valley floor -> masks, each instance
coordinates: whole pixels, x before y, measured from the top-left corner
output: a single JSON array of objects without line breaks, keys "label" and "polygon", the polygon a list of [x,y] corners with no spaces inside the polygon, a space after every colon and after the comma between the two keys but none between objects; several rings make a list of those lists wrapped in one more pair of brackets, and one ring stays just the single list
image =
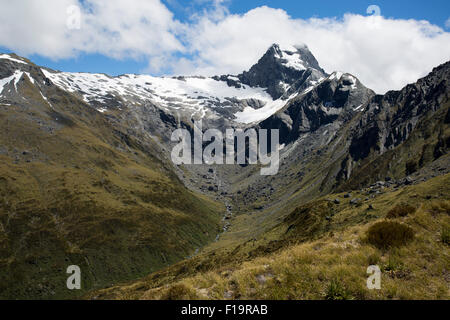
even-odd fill
[{"label": "valley floor", "polygon": [[[225,239],[202,251],[198,256],[152,274],[138,281],[89,293],[85,298],[92,299],[338,299],[449,299],[450,271],[450,173],[412,185],[385,189],[383,193],[355,204],[344,194],[329,195],[298,207],[283,218],[279,224],[269,229],[263,234],[250,240]],[[375,264],[381,269],[381,290],[371,290],[367,289],[367,267]],[[364,199],[364,189],[351,195]],[[374,225],[387,227],[378,229],[377,234]],[[228,241],[226,246],[219,245],[222,241]],[[392,247],[386,244],[392,241]]]}]

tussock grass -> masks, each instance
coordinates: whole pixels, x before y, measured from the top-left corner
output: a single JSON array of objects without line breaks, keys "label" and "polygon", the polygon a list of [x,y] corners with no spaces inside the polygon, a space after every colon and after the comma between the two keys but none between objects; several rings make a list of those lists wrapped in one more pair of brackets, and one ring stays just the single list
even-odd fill
[{"label": "tussock grass", "polygon": [[367,232],[367,242],[381,249],[385,249],[399,246],[404,245],[413,240],[414,236],[414,231],[408,226],[397,222],[389,221],[382,221],[378,222],[370,227]]},{"label": "tussock grass", "polygon": [[387,212],[386,218],[391,219],[399,218],[404,217],[415,212],[416,208],[407,204],[400,204],[396,206]]},{"label": "tussock grass", "polygon": [[[184,285],[191,292],[196,292],[198,299],[449,299],[449,279],[450,261],[448,245],[441,241],[442,226],[450,222],[448,207],[449,186],[449,175],[433,179],[424,183],[399,190],[388,192],[370,202],[376,208],[373,219],[358,219],[357,216],[367,216],[366,204],[357,208],[340,205],[326,232],[313,233],[311,239],[307,240],[302,236],[299,241],[285,242],[278,250],[265,252],[262,248],[254,258],[249,258],[247,245],[240,246],[231,253],[218,250],[179,264],[152,275],[133,284],[115,287],[91,293],[88,297],[120,299],[131,297],[135,299],[164,299],[172,286]],[[398,224],[414,230],[416,236],[399,247],[388,246],[381,249],[366,241],[368,231],[375,225],[386,222]],[[400,203],[407,203],[418,209],[402,218],[402,223],[384,220],[386,212]],[[367,267],[374,264],[379,266],[382,272],[381,279],[381,290],[368,290],[366,284],[368,274],[366,274]],[[443,198],[425,201],[414,196],[425,190],[429,192],[442,192]],[[211,258],[216,266],[199,271],[199,267],[209,262]],[[292,222],[291,217],[286,220],[279,229],[284,234],[287,225]],[[346,218],[348,223],[345,227],[341,224]],[[144,289],[136,291],[136,285]]]}]

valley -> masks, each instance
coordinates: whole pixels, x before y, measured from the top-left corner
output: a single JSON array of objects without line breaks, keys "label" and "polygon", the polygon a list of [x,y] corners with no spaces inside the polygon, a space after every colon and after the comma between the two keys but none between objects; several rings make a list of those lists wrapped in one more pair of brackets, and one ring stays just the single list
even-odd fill
[{"label": "valley", "polygon": [[[16,55],[0,55],[0,298],[54,299],[448,299],[450,261],[448,243],[450,204],[449,171],[450,121],[449,96],[450,62],[437,67],[426,76],[400,90],[379,95],[365,86],[353,75],[342,72],[326,73],[306,46],[282,47],[274,44],[254,66],[238,75],[224,75],[213,77],[153,77],[142,75],[113,76],[61,72],[36,65]],[[176,129],[186,130],[195,144],[195,123],[200,121],[204,129],[279,130],[279,167],[276,175],[262,175],[263,164],[248,165],[248,144],[244,152],[247,163],[205,164],[175,164],[170,154],[176,144],[170,137]],[[376,242],[371,232],[378,223],[412,230],[413,238],[401,239],[401,245]],[[65,267],[78,264],[83,272],[82,291],[70,291],[65,286]],[[366,289],[367,266],[381,265],[383,286],[381,292]],[[409,211],[399,216],[395,212]]]}]

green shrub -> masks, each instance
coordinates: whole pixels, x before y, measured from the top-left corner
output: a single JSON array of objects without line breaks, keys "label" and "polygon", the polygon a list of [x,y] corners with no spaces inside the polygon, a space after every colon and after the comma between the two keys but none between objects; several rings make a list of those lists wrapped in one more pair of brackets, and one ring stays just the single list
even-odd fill
[{"label": "green shrub", "polygon": [[340,282],[336,280],[332,280],[329,284],[326,292],[325,299],[330,300],[348,300],[352,299],[351,295],[350,294],[346,289]]},{"label": "green shrub", "polygon": [[393,247],[398,247],[406,244],[411,241],[414,237],[414,233],[412,229],[408,226],[394,221],[383,221],[375,224],[370,227],[367,232],[367,241],[371,244],[378,248],[383,249],[387,249]]},{"label": "green shrub", "polygon": [[386,218],[391,219],[402,217],[404,217],[415,212],[416,210],[416,208],[412,206],[405,204],[400,204],[398,205],[397,205],[393,208],[387,213]]}]

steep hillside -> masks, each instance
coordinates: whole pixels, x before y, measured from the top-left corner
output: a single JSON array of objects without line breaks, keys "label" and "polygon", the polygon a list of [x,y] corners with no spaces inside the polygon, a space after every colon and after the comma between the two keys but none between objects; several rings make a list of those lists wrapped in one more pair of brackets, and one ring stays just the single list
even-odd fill
[{"label": "steep hillside", "polygon": [[[131,284],[126,284],[90,293],[86,298],[95,299],[331,299],[335,300],[356,299],[449,299],[449,261],[450,203],[449,174],[419,184],[398,189],[387,189],[382,195],[355,206],[342,194],[333,194],[332,198],[341,199],[339,204],[322,197],[296,208],[276,227],[267,232],[262,238],[225,250],[217,250],[180,263]],[[372,242],[372,227],[380,223],[404,226],[412,231],[413,238],[400,238],[401,244],[388,248],[379,247]],[[382,272],[381,290],[368,290],[366,286],[368,265],[379,265]],[[404,216],[394,216],[401,208],[407,208]]]},{"label": "steep hillside", "polygon": [[174,173],[171,165],[151,139],[139,140],[127,134],[127,127],[112,122],[73,95],[61,90],[46,79],[41,70],[30,62],[23,63],[0,59],[0,74],[14,73],[15,78],[5,82],[0,102],[0,298],[60,298],[77,296],[83,292],[70,291],[65,287],[66,269],[71,264],[79,265],[83,273],[83,291],[108,285],[117,281],[134,279],[178,261],[213,239],[219,231],[219,224],[224,206],[186,189]]},{"label": "steep hillside", "polygon": [[[391,92],[384,96],[376,96],[360,85],[345,84],[344,75],[323,81],[312,91],[291,101],[286,107],[259,125],[264,128],[278,127],[283,133],[280,137],[285,144],[279,175],[260,178],[256,168],[246,167],[227,171],[234,173],[229,179],[232,187],[233,215],[226,233],[222,234],[219,241],[206,247],[198,256],[133,283],[91,293],[87,298],[200,299],[408,299],[416,298],[448,299],[448,271],[449,181],[450,161],[448,151],[448,69],[449,63],[437,68],[426,77],[398,92]],[[410,228],[414,238],[405,240],[400,246],[380,247],[368,240],[371,227],[384,222],[386,217]],[[366,269],[370,264],[378,264],[383,269],[383,291],[370,291],[365,287]],[[350,100],[355,96],[364,97],[358,107]],[[386,142],[395,132],[401,133],[393,143]],[[346,99],[339,100],[342,91],[347,91]],[[323,106],[331,98],[336,104]],[[397,211],[407,213],[395,217]],[[392,237],[399,233],[393,229]],[[324,91],[329,94],[321,98]]]}]

